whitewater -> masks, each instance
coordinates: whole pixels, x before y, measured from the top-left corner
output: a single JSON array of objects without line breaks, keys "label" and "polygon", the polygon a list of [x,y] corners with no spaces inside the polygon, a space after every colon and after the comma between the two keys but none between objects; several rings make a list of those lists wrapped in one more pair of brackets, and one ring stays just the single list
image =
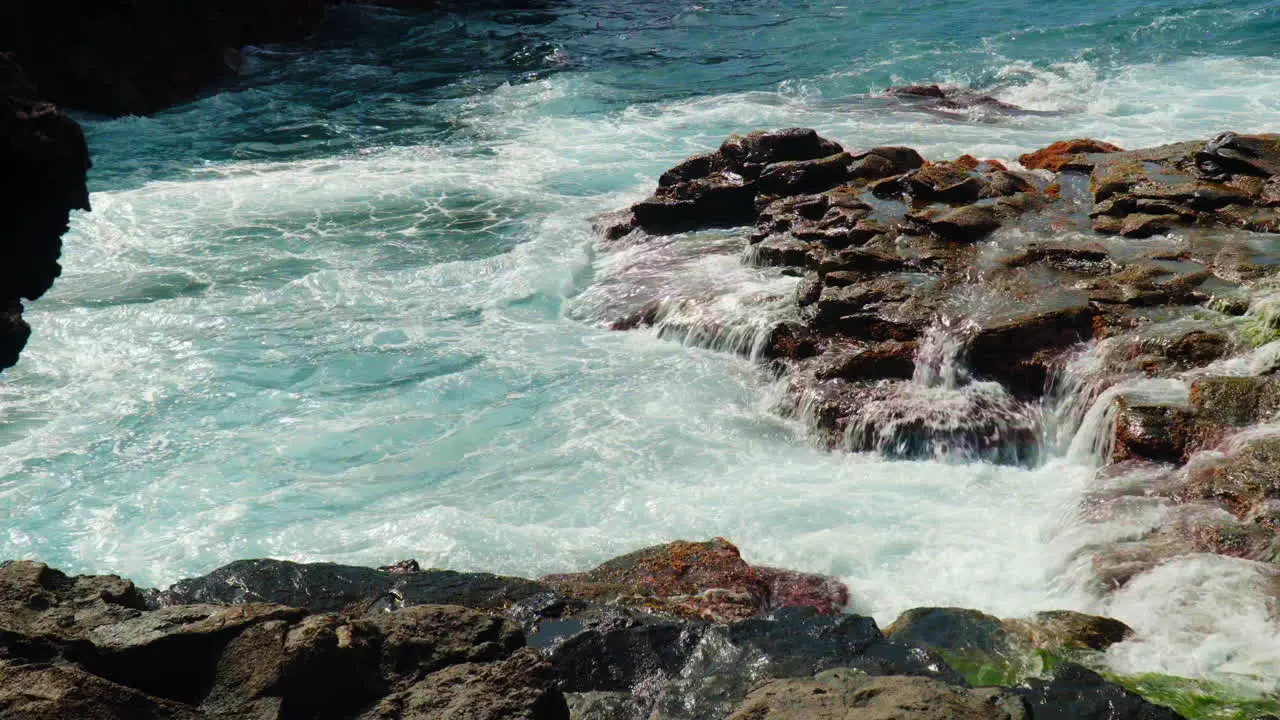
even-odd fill
[{"label": "whitewater", "polygon": [[[1007,161],[1058,139],[1090,136],[1133,148],[1233,131],[1280,132],[1280,7],[1271,2],[1023,6],[1015,3],[922,3],[907,16],[893,2],[656,2],[621,10],[604,1],[572,1],[503,16],[431,19],[373,8],[338,12],[306,46],[247,49],[243,76],[198,101],[148,118],[84,119],[94,157],[92,213],[74,217],[57,285],[26,313],[36,331],[19,364],[0,379],[0,557],[36,558],[70,572],[113,572],[156,587],[247,556],[376,565],[414,556],[425,566],[532,576],[587,567],[650,543],[727,536],[751,562],[839,575],[852,589],[852,609],[887,623],[910,606],[967,606],[1009,618],[1057,608],[1116,616],[1140,635],[1107,651],[1116,670],[1251,680],[1278,689],[1280,636],[1249,563],[1213,556],[1183,557],[1104,595],[1073,558],[1080,547],[1142,532],[1141,521],[1086,523],[1080,503],[1095,488],[1104,412],[1063,412],[1059,438],[1032,469],[953,460],[911,461],[822,450],[805,424],[778,412],[782,388],[744,349],[781,314],[797,279],[742,264],[734,248],[742,233],[711,233],[666,254],[601,244],[590,220],[644,196],[664,169],[738,131],[802,125],[852,147],[910,145],[932,160],[968,153]],[[1039,114],[934,113],[892,102],[885,86],[924,81],[971,87]],[[622,333],[604,327],[640,288],[676,297],[699,295],[698,317],[674,317],[657,329]]]}]

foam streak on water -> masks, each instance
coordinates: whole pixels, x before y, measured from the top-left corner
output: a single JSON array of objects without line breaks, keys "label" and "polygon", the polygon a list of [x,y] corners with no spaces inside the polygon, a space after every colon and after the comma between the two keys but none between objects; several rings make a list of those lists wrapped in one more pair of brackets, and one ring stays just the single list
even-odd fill
[{"label": "foam streak on water", "polygon": [[[486,21],[461,17],[432,22],[388,10],[343,10],[309,47],[253,51],[249,75],[223,92],[159,116],[88,123],[96,158],[94,214],[76,217],[66,243],[64,277],[27,315],[36,332],[19,366],[0,377],[0,557],[36,557],[71,571],[117,572],[154,586],[253,555],[377,564],[412,556],[427,565],[530,575],[585,567],[648,543],[723,535],[740,544],[751,561],[837,574],[853,588],[854,608],[887,622],[912,605],[964,605],[1011,617],[1053,607],[1112,613],[1146,633],[1115,652],[1129,669],[1276,674],[1280,642],[1266,643],[1266,615],[1251,599],[1225,604],[1250,572],[1220,558],[1195,559],[1141,579],[1111,600],[1096,594],[1076,565],[1077,550],[1111,530],[1083,523],[1075,509],[1093,481],[1095,450],[1056,457],[1033,469],[974,463],[899,461],[815,450],[801,425],[779,416],[769,377],[747,357],[772,325],[789,315],[796,278],[741,265],[742,233],[726,232],[670,239],[668,246],[597,245],[589,219],[642,196],[663,169],[739,130],[808,125],[851,146],[910,144],[932,159],[967,153],[1006,160],[1062,137],[1092,136],[1129,146],[1280,127],[1280,64],[1273,43],[1280,18],[1273,3],[1039,3],[1027,17],[963,1],[908,13],[900,3],[664,2],[625,4],[582,1]],[[944,79],[1052,114],[935,114],[880,95],[886,84]],[[617,334],[601,326],[657,297],[662,303],[654,330]],[[1103,418],[1076,415],[1059,426],[1091,449]],[[731,49],[723,37],[752,37],[751,49]],[[943,352],[933,383],[951,384]]]}]

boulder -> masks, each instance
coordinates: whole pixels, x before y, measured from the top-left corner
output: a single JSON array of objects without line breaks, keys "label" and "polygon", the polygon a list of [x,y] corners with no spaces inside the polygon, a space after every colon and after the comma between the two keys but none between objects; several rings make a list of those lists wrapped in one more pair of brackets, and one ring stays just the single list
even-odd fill
[{"label": "boulder", "polygon": [[678,678],[668,683],[655,702],[654,715],[669,720],[699,720],[727,715],[747,696],[754,684],[769,678],[806,677],[833,668],[849,668],[874,676],[905,676],[931,678],[942,683],[964,686],[964,680],[936,655],[920,649],[884,639],[870,618],[855,616],[821,616],[806,608],[787,608],[763,617],[707,628],[699,648],[682,669]]},{"label": "boulder", "polygon": [[907,643],[938,652],[957,668],[977,669],[967,678],[978,685],[986,673],[996,671],[1003,684],[1040,672],[1042,663],[1032,652],[1043,649],[1058,655],[1102,651],[1133,636],[1133,631],[1121,621],[1069,611],[1049,611],[1037,613],[1028,619],[1002,619],[973,610],[961,608],[916,608],[904,612],[884,633],[894,641]]},{"label": "boulder", "polygon": [[[1048,371],[1042,355],[1046,351],[1060,351],[1091,337],[1095,311],[1086,304],[1036,312],[1033,306],[1027,314],[987,320],[975,333],[968,346],[968,365],[976,376],[997,379],[1016,396],[1038,396],[1044,392]],[[1015,355],[1008,351],[1012,348],[1019,350]]]},{"label": "boulder", "polygon": [[766,190],[773,194],[792,194],[829,188],[847,178],[847,166],[851,159],[838,144],[820,137],[813,129],[792,128],[767,132],[759,131],[743,136],[732,135],[715,152],[691,158],[664,173],[654,194],[631,208],[637,225],[650,233],[667,234],[712,227],[730,227],[749,224],[758,216],[755,204],[757,192]]},{"label": "boulder", "polygon": [[448,666],[464,663],[488,662],[506,657],[526,643],[518,627],[511,621],[479,611],[451,605],[419,605],[388,613],[384,613],[352,622],[353,633],[378,638],[382,676],[388,680],[431,673]]},{"label": "boulder", "polygon": [[648,199],[635,204],[631,209],[638,226],[653,234],[668,234],[703,228],[718,227],[730,227],[748,224],[755,216],[754,206],[755,186],[736,172],[726,170],[711,176],[697,178],[678,185],[662,188]]},{"label": "boulder", "polygon": [[65,720],[73,718],[99,720],[200,720],[207,717],[190,706],[149,696],[140,691],[105,680],[71,666],[40,664],[13,665],[0,661],[0,718],[31,720]]},{"label": "boulder", "polygon": [[987,204],[985,205],[968,205],[940,210],[933,208],[917,212],[909,213],[908,217],[926,227],[941,238],[955,242],[970,243],[981,239],[1002,225],[1004,217],[997,205]]},{"label": "boulder", "polygon": [[1044,169],[1054,172],[1066,170],[1083,170],[1087,172],[1091,167],[1081,155],[1123,152],[1122,148],[1112,144],[1088,138],[1080,138],[1057,142],[1033,152],[1021,155],[1018,159],[1023,166],[1030,170]]},{"label": "boulder", "polygon": [[911,379],[915,370],[915,357],[919,343],[912,341],[902,342],[893,340],[871,345],[851,347],[847,346],[832,347],[817,361],[813,370],[814,376],[820,380],[839,378],[846,380],[870,380],[886,378]]},{"label": "boulder", "polygon": [[552,666],[536,651],[526,649],[517,651],[502,662],[483,664],[468,663],[453,665],[431,674],[403,690],[386,696],[370,711],[361,715],[361,720],[399,720],[403,718],[466,718],[470,720],[569,720],[570,712],[564,696],[556,687],[557,679]]},{"label": "boulder", "polygon": [[1196,169],[1206,177],[1218,178],[1241,174],[1269,178],[1280,174],[1280,134],[1242,135],[1231,132],[1224,132],[1211,139],[1195,157]]},{"label": "boulder", "polygon": [[1025,688],[1016,688],[1011,691],[1023,699],[1033,720],[1177,720],[1182,717],[1171,709],[1151,703],[1117,685],[1106,680],[1095,672],[1074,663],[1064,663],[1056,669],[1051,679],[1029,679]]},{"label": "boulder", "polygon": [[743,560],[736,546],[721,537],[699,543],[679,541],[643,549],[609,561],[588,572],[546,576],[541,580],[562,595],[592,602],[618,604],[676,617],[709,619],[719,621],[744,618],[794,603],[806,603],[827,613],[839,613],[848,599],[848,590],[836,580],[819,575],[752,567]]},{"label": "boulder", "polygon": [[1029,629],[1033,644],[1038,647],[1059,649],[1104,651],[1113,645],[1134,637],[1134,630],[1122,622],[1111,618],[1085,614],[1073,611],[1045,611],[1036,613],[1023,625]]},{"label": "boulder", "polygon": [[770,333],[764,349],[763,355],[765,359],[772,360],[784,359],[791,360],[800,360],[811,357],[819,352],[817,338],[814,332],[807,326],[798,322],[791,321],[779,323]]},{"label": "boulder", "polygon": [[1181,462],[1185,461],[1194,433],[1194,413],[1188,408],[1136,401],[1125,397],[1115,399],[1116,413],[1115,438],[1111,461],[1118,462],[1133,459],[1143,459],[1161,462]]},{"label": "boulder", "polygon": [[765,267],[809,267],[816,264],[816,253],[809,243],[786,235],[774,235],[750,246],[747,253],[749,263],[756,266]]},{"label": "boulder", "polygon": [[84,576],[72,578],[43,564],[29,561],[17,561],[0,564],[0,659],[13,658],[31,661],[49,661],[60,657],[77,641],[81,641],[95,628],[138,617],[144,605],[142,596],[131,582],[112,576]]},{"label": "boulder", "polygon": [[904,195],[917,202],[971,203],[983,197],[985,185],[982,180],[963,167],[953,163],[944,162],[930,164],[905,174],[900,182]]},{"label": "boulder", "polygon": [[[753,684],[763,679],[808,676],[835,667],[850,667],[873,676],[902,675],[925,677],[962,686],[964,681],[934,654],[885,639],[870,618],[849,615],[825,616],[810,608],[780,609],[765,616],[724,625],[695,622],[674,622],[615,608],[589,612],[586,622],[549,646],[546,651],[563,680],[564,689],[575,695],[575,704],[589,702],[599,718],[652,717],[670,720],[697,720],[726,716],[749,692]],[[604,715],[609,708],[628,708],[632,715]],[[622,692],[632,692],[632,706],[619,702]]]},{"label": "boulder", "polygon": [[926,162],[913,148],[897,146],[885,146],[873,148],[865,152],[853,154],[853,161],[849,169],[852,178],[862,180],[876,180],[895,176],[922,167]]},{"label": "boulder", "polygon": [[1015,398],[993,383],[968,384],[957,388],[927,387],[913,382],[885,380],[870,384],[832,379],[816,382],[801,380],[803,391],[799,393],[814,425],[831,446],[856,452],[871,451],[897,458],[987,460],[993,462],[1019,465],[1033,463],[1038,455],[1039,420],[1033,407]]},{"label": "boulder", "polygon": [[836,142],[820,137],[815,130],[807,128],[789,128],[773,131],[757,131],[742,135],[734,135],[724,141],[717,152],[730,166],[741,171],[749,177],[756,178],[767,165],[780,162],[812,160],[830,157],[842,152],[843,148]]},{"label": "boulder", "polygon": [[606,240],[616,240],[622,238],[636,229],[637,223],[634,213],[629,209],[615,211],[601,215],[593,223],[593,230]]},{"label": "boulder", "polygon": [[766,166],[759,177],[757,184],[759,192],[774,195],[790,195],[823,191],[839,185],[851,178],[849,167],[853,158],[847,153],[841,152],[821,159],[776,162]]},{"label": "boulder", "polygon": [[236,561],[198,578],[182,580],[157,596],[155,602],[162,606],[198,603],[235,603],[265,602],[304,608],[313,612],[333,612],[361,603],[367,607],[379,602],[394,607],[422,604],[452,604],[475,608],[500,609],[514,601],[546,591],[547,587],[531,580],[480,573],[461,573],[453,571],[389,572],[362,567],[323,563],[304,564],[270,559]]},{"label": "boulder", "polygon": [[934,84],[920,84],[888,88],[885,92],[889,96],[913,100],[927,108],[941,110],[960,110],[978,108],[1001,111],[1026,112],[1018,106],[998,100],[997,98],[964,88]]},{"label": "boulder", "polygon": [[97,626],[87,633],[88,646],[78,646],[71,651],[71,657],[85,669],[108,680],[144,691],[149,694],[196,705],[208,691],[221,654],[231,641],[243,632],[260,625],[282,621],[275,628],[283,639],[283,627],[304,617],[306,611],[274,605],[253,604],[232,607],[208,605],[195,605],[155,610],[114,624]]}]

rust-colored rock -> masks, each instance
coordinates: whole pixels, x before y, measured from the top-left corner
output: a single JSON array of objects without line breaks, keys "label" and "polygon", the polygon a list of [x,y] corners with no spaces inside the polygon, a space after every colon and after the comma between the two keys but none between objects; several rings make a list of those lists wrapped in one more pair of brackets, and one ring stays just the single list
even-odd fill
[{"label": "rust-colored rock", "polygon": [[1086,138],[1079,138],[1070,140],[1057,142],[1033,152],[1021,155],[1018,160],[1024,167],[1030,170],[1042,169],[1058,172],[1071,168],[1079,155],[1084,154],[1123,152],[1122,148],[1107,142]]},{"label": "rust-colored rock", "polygon": [[587,572],[545,576],[542,580],[558,592],[574,598],[596,602],[619,604],[677,617],[710,619],[720,621],[745,618],[760,614],[774,607],[801,605],[813,607],[824,613],[838,613],[848,600],[848,590],[839,581],[818,575],[750,566],[742,558],[736,546],[721,537],[704,542],[679,541],[643,549],[609,561]]}]

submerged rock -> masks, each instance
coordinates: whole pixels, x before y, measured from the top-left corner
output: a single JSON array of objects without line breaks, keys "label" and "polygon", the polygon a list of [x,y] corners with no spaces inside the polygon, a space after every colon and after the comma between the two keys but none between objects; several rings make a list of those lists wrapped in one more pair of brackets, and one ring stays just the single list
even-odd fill
[{"label": "submerged rock", "polygon": [[934,84],[921,84],[889,88],[885,91],[887,95],[914,101],[929,109],[946,110],[960,110],[976,108],[982,108],[1008,112],[1029,112],[1017,106],[1000,100],[992,96],[964,88]]}]

